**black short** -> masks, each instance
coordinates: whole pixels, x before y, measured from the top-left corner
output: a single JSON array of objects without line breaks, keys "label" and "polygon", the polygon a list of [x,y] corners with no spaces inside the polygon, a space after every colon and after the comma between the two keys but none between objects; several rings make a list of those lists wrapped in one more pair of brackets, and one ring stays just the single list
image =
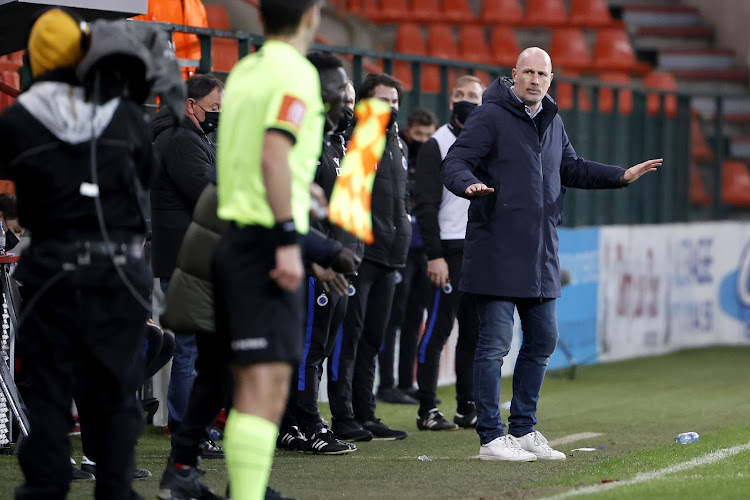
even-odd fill
[{"label": "black short", "polygon": [[275,265],[276,234],[270,229],[254,226],[239,228],[232,224],[222,236],[215,250],[212,261],[217,331],[229,338],[233,362],[241,364],[253,364],[278,361],[297,363],[301,358],[304,340],[304,297],[302,286],[296,293],[289,293],[279,288],[269,274]]}]

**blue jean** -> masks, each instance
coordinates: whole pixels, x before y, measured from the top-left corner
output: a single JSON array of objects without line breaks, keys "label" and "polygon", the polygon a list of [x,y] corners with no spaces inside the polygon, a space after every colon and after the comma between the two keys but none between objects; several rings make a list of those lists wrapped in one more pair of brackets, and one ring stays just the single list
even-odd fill
[{"label": "blue jean", "polygon": [[518,309],[523,334],[523,338],[513,375],[513,397],[511,403],[508,432],[517,438],[535,430],[537,405],[548,362],[557,344],[556,299],[499,298],[475,295],[480,320],[479,335],[474,364],[474,391],[477,415],[477,430],[482,445],[506,434],[499,410],[502,359],[509,353],[513,335],[514,308]]},{"label": "blue jean", "polygon": [[[195,335],[188,335],[175,332],[175,345],[167,394],[168,424],[171,433],[175,433],[185,413],[194,381],[197,374],[195,367],[198,352]],[[160,278],[160,288],[165,294],[169,283],[168,279]]]}]

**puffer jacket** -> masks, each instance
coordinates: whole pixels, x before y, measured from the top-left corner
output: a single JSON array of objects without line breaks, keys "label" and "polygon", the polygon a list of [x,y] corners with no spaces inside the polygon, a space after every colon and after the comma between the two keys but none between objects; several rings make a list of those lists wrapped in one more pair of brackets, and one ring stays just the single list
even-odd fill
[{"label": "puffer jacket", "polygon": [[160,318],[161,325],[177,333],[184,334],[213,333],[215,329],[214,321],[213,288],[211,277],[211,255],[221,236],[229,223],[216,216],[218,202],[216,185],[210,182],[203,191],[197,202],[192,221],[187,230],[178,254],[176,266],[172,274],[166,297],[166,307]]}]

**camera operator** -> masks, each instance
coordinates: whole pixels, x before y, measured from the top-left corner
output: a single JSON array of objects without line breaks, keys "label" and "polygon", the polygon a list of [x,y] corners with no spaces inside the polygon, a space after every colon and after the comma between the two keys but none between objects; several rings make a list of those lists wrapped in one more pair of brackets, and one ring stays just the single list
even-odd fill
[{"label": "camera operator", "polygon": [[[29,35],[27,56],[33,83],[0,117],[0,177],[16,182],[20,223],[33,235],[14,276],[22,283],[23,306],[17,350],[26,384],[21,389],[30,420],[30,434],[17,451],[26,482],[16,490],[17,499],[65,498],[71,478],[69,431],[73,423],[70,412],[75,380],[82,381],[81,391],[96,446],[97,468],[96,499],[139,498],[131,488],[135,443],[144,422],[136,395],[143,378],[144,325],[149,315],[147,299],[152,278],[141,251],[146,227],[139,205],[140,186],[149,179],[152,168],[151,144],[142,109],[129,95],[127,84],[117,88],[112,78],[131,78],[145,82],[146,66],[137,59],[106,59],[107,76],[101,65],[92,70],[94,85],[84,85],[75,72],[92,44],[89,25],[63,9],[50,9],[36,19]],[[107,97],[97,100],[97,89],[106,91]]]}]

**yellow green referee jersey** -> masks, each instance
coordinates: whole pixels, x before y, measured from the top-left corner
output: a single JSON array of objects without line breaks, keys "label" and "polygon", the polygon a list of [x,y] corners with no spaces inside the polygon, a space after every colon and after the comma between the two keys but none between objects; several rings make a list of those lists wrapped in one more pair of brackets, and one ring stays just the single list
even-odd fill
[{"label": "yellow green referee jersey", "polygon": [[309,185],[313,180],[321,152],[325,110],[322,102],[319,77],[316,68],[291,45],[278,41],[266,41],[259,51],[240,60],[231,72],[226,82],[218,138],[217,176],[218,194],[218,215],[221,219],[233,221],[241,226],[256,225],[271,228],[276,223],[267,198],[261,163],[264,136],[269,129],[289,135],[294,143],[288,158],[292,177],[292,212],[298,232],[305,235],[308,231],[310,202]]}]

